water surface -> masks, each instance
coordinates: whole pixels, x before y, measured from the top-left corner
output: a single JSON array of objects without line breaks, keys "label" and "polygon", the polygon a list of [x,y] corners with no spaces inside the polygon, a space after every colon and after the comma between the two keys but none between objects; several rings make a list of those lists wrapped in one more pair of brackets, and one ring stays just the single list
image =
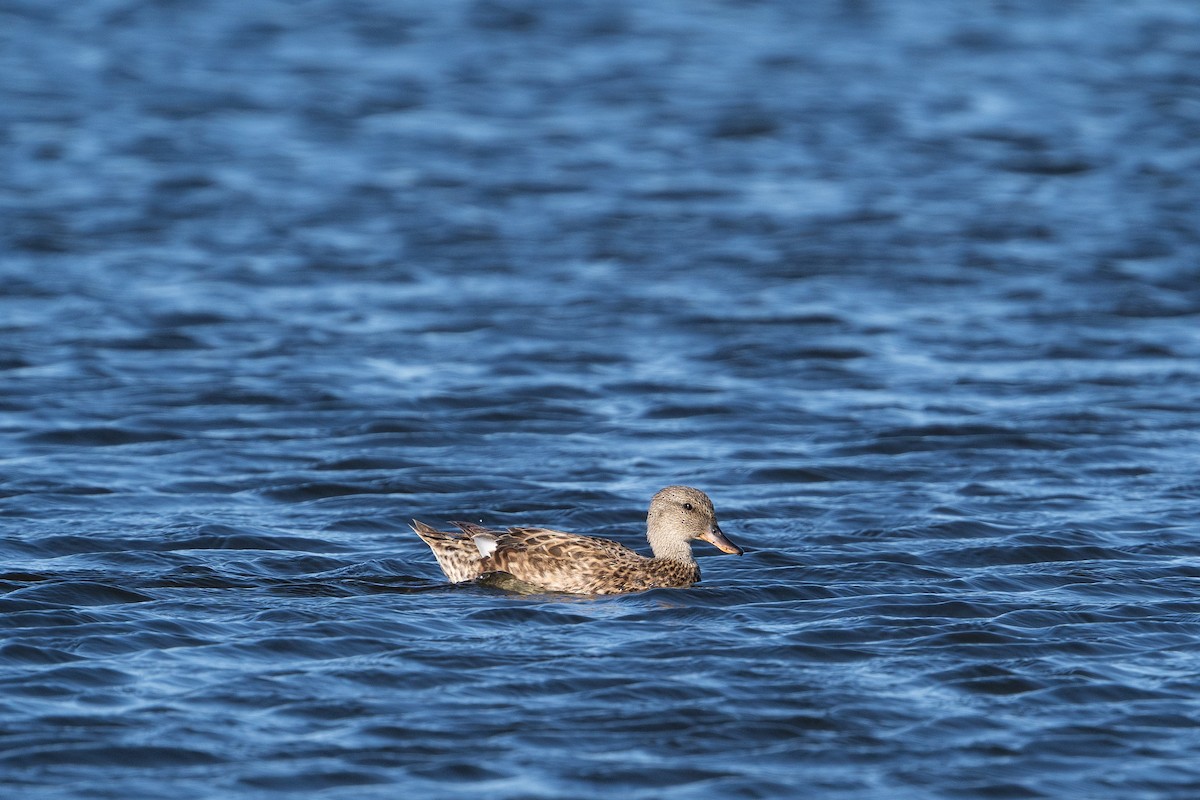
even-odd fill
[{"label": "water surface", "polygon": [[[398,2],[207,0],[174,5],[100,0],[58,6],[0,1],[0,784],[21,798],[277,797],[581,798],[1195,798],[1200,792],[1200,477],[1200,227],[1200,11],[1191,2],[962,4],[950,2]],[[645,505],[656,488],[680,481],[708,490],[741,559],[697,548],[705,578],[695,589],[612,597],[521,596],[445,582],[408,519],[558,526],[643,547]]]}]

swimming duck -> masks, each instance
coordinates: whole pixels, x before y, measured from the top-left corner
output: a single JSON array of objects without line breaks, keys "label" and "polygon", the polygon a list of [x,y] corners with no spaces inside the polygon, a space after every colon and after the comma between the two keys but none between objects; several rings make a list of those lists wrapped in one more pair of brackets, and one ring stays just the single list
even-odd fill
[{"label": "swimming duck", "polygon": [[428,544],[447,578],[454,583],[476,580],[516,591],[591,594],[612,594],[638,591],[659,587],[688,587],[700,580],[700,570],[691,552],[690,539],[704,540],[725,553],[741,555],[744,551],[721,532],[710,497],[698,489],[684,486],[668,486],[655,494],[649,506],[646,535],[654,555],[648,558],[611,540],[534,527],[513,527],[501,532],[466,522],[452,522],[460,531],[444,532],[413,519],[411,527]]}]

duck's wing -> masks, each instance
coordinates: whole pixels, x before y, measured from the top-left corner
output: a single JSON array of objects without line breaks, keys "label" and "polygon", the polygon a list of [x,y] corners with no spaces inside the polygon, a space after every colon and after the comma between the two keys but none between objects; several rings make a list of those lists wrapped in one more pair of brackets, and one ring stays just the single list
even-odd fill
[{"label": "duck's wing", "polygon": [[473,536],[479,534],[488,534],[499,535],[503,531],[498,531],[479,524],[465,521],[451,521],[451,524],[459,528],[461,531],[469,536]]},{"label": "duck's wing", "polygon": [[472,581],[488,570],[485,566],[483,554],[474,537],[465,532],[447,531],[440,531],[418,520],[413,520],[410,526],[430,548],[447,578],[452,582]]},{"label": "duck's wing", "polygon": [[584,536],[543,528],[516,527],[496,536],[494,549],[484,561],[490,569],[510,574],[520,581],[552,591],[593,594],[626,591],[630,576],[635,575],[649,560],[614,541]]},{"label": "duck's wing", "polygon": [[612,559],[639,559],[644,558],[634,551],[612,540],[587,536],[539,527],[510,527],[497,538],[498,549],[506,549],[554,558],[602,557]]}]

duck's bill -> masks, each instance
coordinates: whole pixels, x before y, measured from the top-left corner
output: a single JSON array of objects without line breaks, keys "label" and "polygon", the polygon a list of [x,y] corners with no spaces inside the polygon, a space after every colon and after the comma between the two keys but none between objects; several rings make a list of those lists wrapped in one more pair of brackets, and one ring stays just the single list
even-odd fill
[{"label": "duck's bill", "polygon": [[699,537],[725,553],[730,554],[742,555],[744,550],[726,537],[719,527],[714,526]]}]

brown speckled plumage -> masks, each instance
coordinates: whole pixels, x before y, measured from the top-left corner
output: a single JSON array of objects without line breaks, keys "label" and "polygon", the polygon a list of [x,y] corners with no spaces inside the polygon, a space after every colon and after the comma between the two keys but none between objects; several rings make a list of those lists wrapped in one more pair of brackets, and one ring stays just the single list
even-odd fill
[{"label": "brown speckled plumage", "polygon": [[639,591],[659,587],[686,587],[700,581],[700,570],[691,553],[690,539],[702,539],[727,552],[739,554],[743,551],[724,536],[718,525],[711,501],[702,491],[685,486],[669,486],[654,495],[648,513],[647,536],[655,556],[648,558],[613,541],[541,528],[515,527],[500,531],[465,522],[454,522],[460,531],[442,532],[414,519],[412,528],[429,545],[447,578],[453,582],[477,580],[508,588],[587,594],[610,594]]}]

